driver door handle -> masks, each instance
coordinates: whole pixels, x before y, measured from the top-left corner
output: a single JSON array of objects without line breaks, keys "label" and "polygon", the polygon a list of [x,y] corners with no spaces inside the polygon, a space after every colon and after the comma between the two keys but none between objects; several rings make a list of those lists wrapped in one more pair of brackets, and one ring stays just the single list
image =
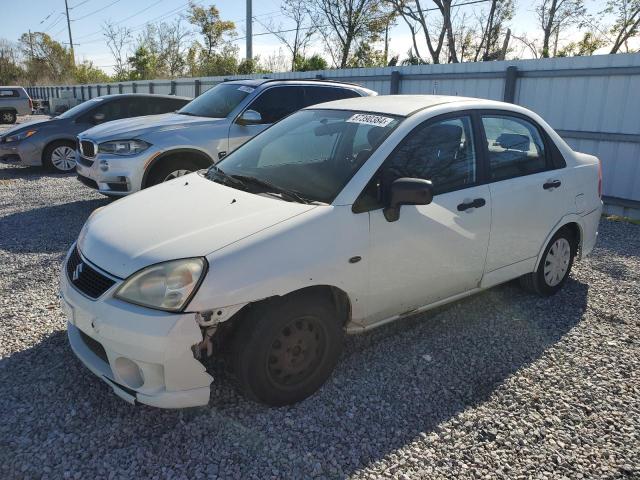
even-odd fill
[{"label": "driver door handle", "polygon": [[471,201],[467,201],[458,205],[457,208],[458,211],[465,211],[469,209],[483,207],[486,203],[485,199],[483,198],[477,198]]},{"label": "driver door handle", "polygon": [[561,181],[559,180],[550,180],[543,184],[543,189],[547,190],[560,187],[561,185]]}]

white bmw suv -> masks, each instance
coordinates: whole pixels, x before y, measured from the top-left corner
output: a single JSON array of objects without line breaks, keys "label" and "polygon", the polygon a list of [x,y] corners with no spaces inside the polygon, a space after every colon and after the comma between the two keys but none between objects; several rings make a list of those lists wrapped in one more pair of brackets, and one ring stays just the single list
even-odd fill
[{"label": "white bmw suv", "polygon": [[588,254],[594,247],[601,210],[599,159],[573,151],[539,115],[515,105],[469,98],[437,96],[383,96],[355,98],[323,104],[296,112],[237,149],[215,166],[159,185],[93,212],[67,256],[61,274],[61,293],[68,316],[68,334],[72,348],[85,365],[125,400],[161,407],[185,407],[208,404],[212,379],[205,366],[207,356],[227,352],[240,385],[248,396],[274,406],[300,401],[321,387],[338,361],[345,333],[357,333],[464,297],[518,277],[525,288],[542,295],[555,294],[567,280],[574,260]]}]

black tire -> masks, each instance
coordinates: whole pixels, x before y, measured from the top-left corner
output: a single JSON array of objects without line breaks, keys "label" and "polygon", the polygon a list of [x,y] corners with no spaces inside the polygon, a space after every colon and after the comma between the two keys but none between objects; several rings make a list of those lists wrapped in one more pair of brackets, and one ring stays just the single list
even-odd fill
[{"label": "black tire", "polygon": [[17,119],[17,115],[15,111],[3,111],[1,112],[0,113],[0,123],[7,124],[12,124],[16,123]]},{"label": "black tire", "polygon": [[[60,140],[50,143],[45,149],[43,153],[43,166],[49,171],[57,173],[72,173],[75,169],[76,160],[74,155],[73,164],[72,168],[58,168],[55,164],[53,157],[55,151],[61,147],[65,147],[69,148],[75,152],[76,146],[74,142],[69,140]],[[69,164],[66,162],[62,162],[62,164]]]},{"label": "black tire", "polygon": [[308,397],[318,390],[330,376],[342,352],[344,332],[342,327],[343,323],[337,316],[331,302],[315,294],[300,294],[255,305],[241,319],[233,339],[232,354],[233,369],[240,388],[248,397],[271,406],[281,406],[298,402]]},{"label": "black tire", "polygon": [[191,160],[187,159],[172,158],[162,161],[160,163],[153,166],[149,174],[145,184],[145,188],[159,184],[169,180],[168,176],[173,172],[181,170],[187,170],[190,172],[196,171],[202,168],[198,164]]},{"label": "black tire", "polygon": [[[520,277],[520,285],[527,291],[543,296],[548,296],[553,295],[561,289],[568,279],[577,251],[577,241],[571,231],[567,228],[562,228],[553,236],[546,247],[539,265],[536,271]],[[562,277],[555,276],[548,270],[545,277],[545,266],[552,263],[549,254],[552,249],[558,248],[557,241],[564,241],[568,242],[569,248],[569,259],[561,263],[567,268]]]}]

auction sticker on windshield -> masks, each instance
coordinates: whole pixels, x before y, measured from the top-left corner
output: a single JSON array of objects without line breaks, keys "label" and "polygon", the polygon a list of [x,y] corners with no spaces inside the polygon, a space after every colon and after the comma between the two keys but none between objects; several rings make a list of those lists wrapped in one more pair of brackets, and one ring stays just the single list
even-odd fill
[{"label": "auction sticker on windshield", "polygon": [[355,114],[345,121],[351,123],[357,123],[364,124],[381,127],[385,127],[394,120],[392,118],[378,115],[364,114]]},{"label": "auction sticker on windshield", "polygon": [[250,93],[255,89],[250,87],[245,86],[241,86],[236,90],[242,91],[248,93]]}]

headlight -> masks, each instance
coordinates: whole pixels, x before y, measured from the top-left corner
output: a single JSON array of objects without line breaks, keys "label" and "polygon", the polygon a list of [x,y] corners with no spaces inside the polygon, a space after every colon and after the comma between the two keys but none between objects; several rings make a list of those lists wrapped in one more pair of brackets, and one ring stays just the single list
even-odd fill
[{"label": "headlight", "polygon": [[11,135],[9,135],[5,137],[5,141],[6,143],[19,141],[30,137],[35,134],[38,130],[27,130],[22,132],[21,132]]},{"label": "headlight", "polygon": [[142,152],[150,147],[150,144],[141,140],[117,140],[115,141],[110,141],[102,143],[98,145],[98,152],[119,155],[133,155]]},{"label": "headlight", "polygon": [[184,308],[195,292],[206,271],[206,260],[202,258],[190,258],[165,262],[149,266],[133,274],[119,287],[115,294],[116,297],[127,302],[152,308],[176,312]]}]

